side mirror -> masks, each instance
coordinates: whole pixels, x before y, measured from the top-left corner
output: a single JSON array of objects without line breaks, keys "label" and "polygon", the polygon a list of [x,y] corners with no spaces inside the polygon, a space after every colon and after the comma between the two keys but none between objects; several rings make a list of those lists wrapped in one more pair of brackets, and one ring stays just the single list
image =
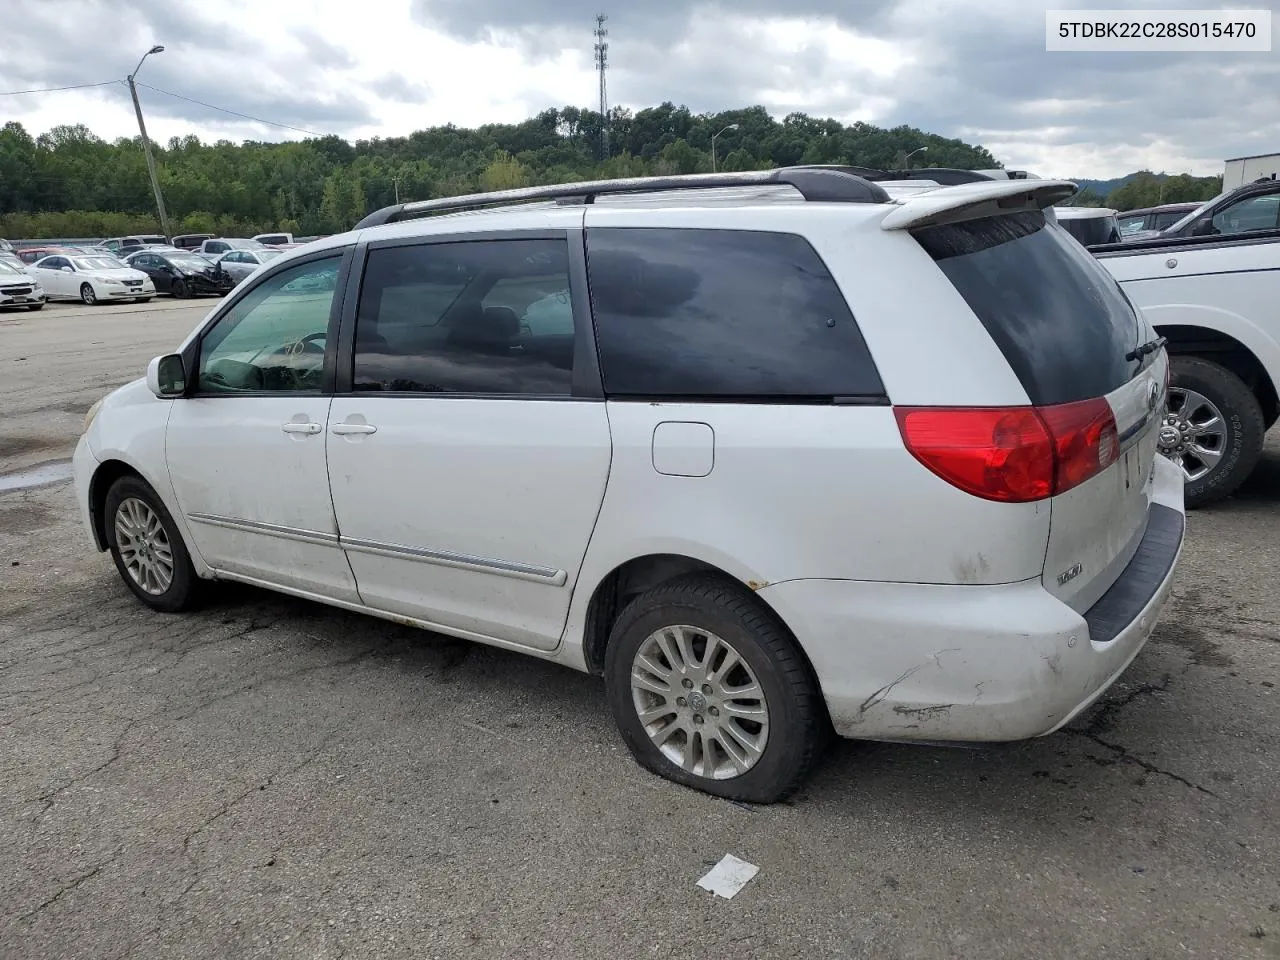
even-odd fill
[{"label": "side mirror", "polygon": [[1212,218],[1208,217],[1194,225],[1191,232],[1192,236],[1209,236],[1219,233],[1213,222]]},{"label": "side mirror", "polygon": [[146,375],[147,385],[155,396],[162,399],[170,399],[180,396],[185,392],[186,382],[185,370],[182,358],[178,353],[153,358],[148,365]]},{"label": "side mirror", "polygon": [[63,266],[59,268],[61,272],[73,273],[75,271],[69,266]]}]

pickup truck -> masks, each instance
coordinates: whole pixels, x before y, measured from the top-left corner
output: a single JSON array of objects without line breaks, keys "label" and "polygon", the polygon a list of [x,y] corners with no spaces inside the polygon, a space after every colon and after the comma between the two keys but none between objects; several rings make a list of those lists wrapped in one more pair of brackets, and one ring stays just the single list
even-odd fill
[{"label": "pickup truck", "polygon": [[[1280,227],[1246,232],[1153,239],[1094,246],[1089,248],[1165,339],[1172,358],[1168,409],[1160,433],[1160,450],[1184,469],[1186,505],[1199,506],[1227,497],[1250,475],[1260,458],[1266,433],[1280,415]],[[1226,211],[1218,210],[1212,219],[1230,217]],[[1255,205],[1257,193],[1244,200]]]}]

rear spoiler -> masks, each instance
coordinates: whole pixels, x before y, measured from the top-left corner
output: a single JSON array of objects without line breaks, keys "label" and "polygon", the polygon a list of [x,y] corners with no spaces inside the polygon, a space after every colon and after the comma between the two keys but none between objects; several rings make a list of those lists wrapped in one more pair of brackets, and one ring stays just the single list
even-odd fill
[{"label": "rear spoiler", "polygon": [[905,198],[880,222],[882,230],[903,230],[1026,211],[1042,210],[1066,200],[1077,192],[1077,186],[1068,180],[1027,180],[977,182],[944,188]]}]

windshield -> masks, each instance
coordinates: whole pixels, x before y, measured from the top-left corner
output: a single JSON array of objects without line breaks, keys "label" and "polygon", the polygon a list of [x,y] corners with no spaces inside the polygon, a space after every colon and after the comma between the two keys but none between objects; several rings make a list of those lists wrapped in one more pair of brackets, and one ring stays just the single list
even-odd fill
[{"label": "windshield", "polygon": [[104,257],[81,258],[75,258],[73,262],[79,270],[86,271],[98,270],[127,269],[127,265],[116,259],[103,256]]},{"label": "windshield", "polygon": [[273,250],[264,250],[256,252],[260,261],[265,262],[282,255],[283,251]]},{"label": "windshield", "polygon": [[1226,190],[1204,203],[1187,214],[1182,218],[1173,224],[1167,227],[1163,232],[1173,232],[1181,229],[1193,221],[1213,205],[1234,191]]},{"label": "windshield", "polygon": [[15,268],[9,263],[3,260],[0,260],[0,276],[7,276],[12,275],[25,276],[24,272]]},{"label": "windshield", "polygon": [[192,255],[184,256],[175,256],[171,255],[166,258],[172,265],[195,270],[202,270],[212,266],[212,262],[202,257]]}]

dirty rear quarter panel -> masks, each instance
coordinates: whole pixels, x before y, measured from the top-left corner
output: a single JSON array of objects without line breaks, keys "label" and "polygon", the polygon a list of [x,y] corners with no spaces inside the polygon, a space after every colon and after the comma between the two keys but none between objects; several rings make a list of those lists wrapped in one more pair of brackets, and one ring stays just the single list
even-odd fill
[{"label": "dirty rear quarter panel", "polygon": [[[686,555],[716,565],[744,582],[769,583],[804,577],[936,583],[1003,583],[1041,576],[1049,523],[1048,504],[996,504],[965,495],[932,474],[904,449],[891,407],[790,404],[612,402],[607,403],[615,454],[602,508],[583,569],[582,583],[587,592],[616,566],[636,556],[664,553]],[[712,472],[704,477],[664,476],[652,467],[652,442],[657,424],[670,421],[709,423],[715,436]]]}]

